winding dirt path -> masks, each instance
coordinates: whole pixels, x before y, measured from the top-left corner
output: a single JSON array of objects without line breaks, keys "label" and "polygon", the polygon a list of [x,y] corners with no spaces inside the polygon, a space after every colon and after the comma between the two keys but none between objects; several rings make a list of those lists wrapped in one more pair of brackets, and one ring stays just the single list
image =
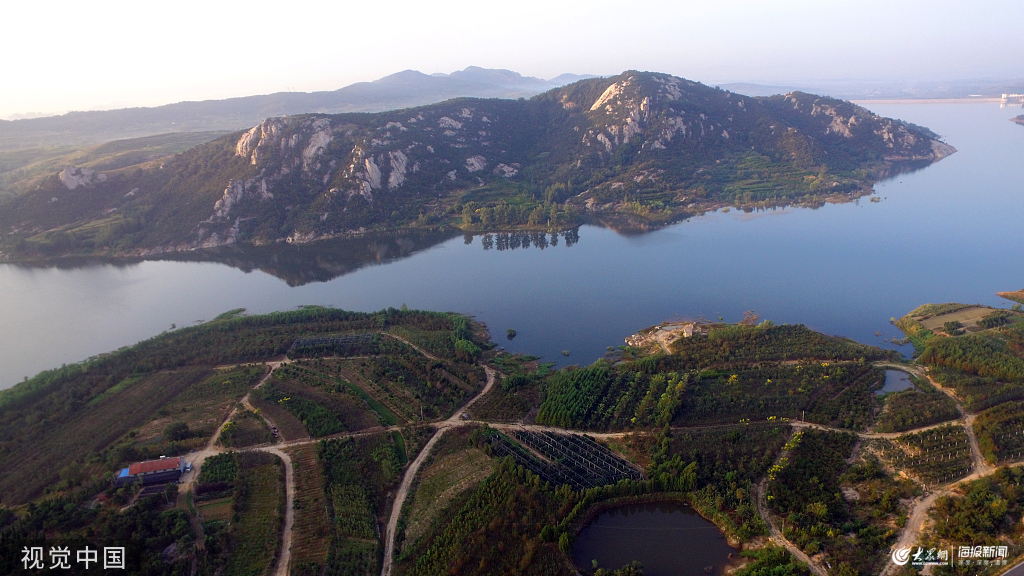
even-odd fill
[{"label": "winding dirt path", "polygon": [[398,490],[396,494],[386,528],[384,556],[381,575],[390,576],[393,564],[394,548],[398,520],[400,516],[402,507],[406,499],[413,480],[435,444],[449,427],[440,427],[423,448],[405,472]]},{"label": "winding dirt path", "polygon": [[393,503],[392,508],[385,531],[385,543],[384,556],[381,574],[385,576],[390,576],[393,566],[394,548],[398,521],[401,511],[414,479],[436,443],[449,428],[467,425],[477,424],[477,421],[461,420],[461,415],[473,404],[492,389],[495,382],[497,373],[494,369],[485,366],[487,381],[483,389],[447,419],[434,424],[438,429],[422,449],[404,473]]},{"label": "winding dirt path", "polygon": [[988,464],[984,457],[977,439],[973,425],[975,420],[975,415],[967,415],[965,419],[965,427],[970,443],[974,468],[974,472],[984,476],[991,474],[996,470]]},{"label": "winding dirt path", "polygon": [[[962,484],[993,474],[1001,467],[1013,465],[1014,461],[995,467],[988,464],[982,453],[973,426],[976,415],[968,414],[959,397],[952,391],[941,385],[930,376],[924,367],[880,363],[875,366],[904,370],[920,378],[928,380],[932,386],[946,395],[952,400],[961,416],[959,419],[945,423],[911,430],[903,433],[917,432],[956,422],[963,426],[968,437],[972,460],[973,469],[970,475],[937,488],[914,500],[906,524],[899,534],[893,549],[910,547],[918,542],[930,519],[929,513],[938,497],[954,494],[953,489]],[[882,571],[881,576],[888,576],[896,571],[898,567],[890,561]]]},{"label": "winding dirt path", "polygon": [[[786,548],[798,560],[805,563],[815,576],[828,576],[828,572],[793,543],[788,540],[774,522],[774,517],[767,508],[765,488],[769,478],[765,477],[758,483],[754,485],[755,493],[755,505],[758,512],[768,527],[772,540]],[[788,451],[782,450],[776,459],[775,464],[788,455]]]},{"label": "winding dirt path", "polygon": [[[951,493],[944,490],[937,490],[916,499],[912,502],[908,518],[893,547],[895,549],[910,547],[918,541],[929,519],[928,513],[939,496]],[[895,572],[901,567],[892,562],[888,562],[879,576],[887,576]]]},{"label": "winding dirt path", "polygon": [[426,357],[432,360],[439,361],[440,359],[402,337],[397,335],[390,332],[381,332],[382,335],[391,337],[402,342],[411,347]]},{"label": "winding dirt path", "polygon": [[[188,492],[200,473],[202,465],[208,457],[221,453],[225,450],[217,445],[225,423],[231,420],[237,412],[237,407],[234,407],[219,425],[210,439],[203,448],[192,454],[192,470],[183,481],[179,482],[179,492]],[[263,363],[270,368],[267,373],[252,389],[256,389],[264,385],[270,378],[274,370],[281,365],[290,361],[285,360]],[[250,409],[249,392],[239,402]]]},{"label": "winding dirt path", "polygon": [[487,366],[484,366],[487,379],[484,387],[481,392],[471,398],[460,408],[453,413],[445,422],[452,424],[459,423],[462,415],[475,403],[481,398],[489,393],[495,384],[497,371]]},{"label": "winding dirt path", "polygon": [[901,432],[886,433],[866,432],[855,432],[851,430],[826,426],[808,422],[798,421],[791,421],[787,423],[796,428],[809,428],[818,430],[856,434],[860,439],[875,439],[879,438],[890,439],[894,439],[907,434],[921,432],[949,425],[953,425],[962,422],[958,419],[930,425]]},{"label": "winding dirt path", "polygon": [[288,454],[276,447],[260,447],[258,450],[276,455],[283,461],[285,468],[285,515],[277,563],[273,572],[274,576],[287,576],[289,572],[291,545],[294,520],[294,509],[295,491],[294,470],[292,460]]}]

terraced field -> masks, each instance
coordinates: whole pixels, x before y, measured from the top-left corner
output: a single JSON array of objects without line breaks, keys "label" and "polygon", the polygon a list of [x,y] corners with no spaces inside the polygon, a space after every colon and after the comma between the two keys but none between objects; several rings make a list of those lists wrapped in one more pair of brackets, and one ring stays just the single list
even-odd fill
[{"label": "terraced field", "polygon": [[291,548],[290,574],[296,575],[313,574],[320,574],[326,560],[330,536],[330,530],[323,479],[317,459],[315,447],[311,444],[290,447],[286,451],[291,458],[294,467],[295,487],[295,518]]},{"label": "terraced field", "polygon": [[494,468],[494,461],[478,448],[468,446],[461,449],[435,458],[431,464],[422,470],[419,479],[419,485],[414,495],[408,515],[402,551],[406,550],[418,540],[445,509],[463,494],[470,490],[491,473]]}]

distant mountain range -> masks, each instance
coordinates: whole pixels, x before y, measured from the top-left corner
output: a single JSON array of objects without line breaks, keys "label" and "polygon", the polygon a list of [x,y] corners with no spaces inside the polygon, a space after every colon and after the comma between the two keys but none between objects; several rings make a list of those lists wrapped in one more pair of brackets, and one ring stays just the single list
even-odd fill
[{"label": "distant mountain range", "polygon": [[849,102],[799,92],[765,98],[745,96],[665,74],[630,71],[615,77],[583,80],[524,100],[461,98],[415,108],[370,114],[307,114],[265,119],[247,131],[240,131],[159,160],[109,169],[74,166],[39,178],[33,188],[0,205],[0,238],[7,254],[77,254],[148,255],[238,244],[298,243],[403,228],[476,231],[561,229],[589,218],[653,226],[719,206],[757,207],[855,197],[869,192],[875,179],[910,163],[928,164],[956,151],[925,128],[880,116]]},{"label": "distant mountain range", "polygon": [[71,112],[58,116],[17,120],[0,120],[0,151],[63,145],[79,146],[126,138],[133,138],[173,132],[232,131],[250,127],[267,118],[306,113],[375,112],[430,104],[458,97],[509,98],[529,97],[592,76],[588,75],[564,74],[550,80],[524,76],[510,70],[488,69],[473,66],[450,74],[429,75],[409,69],[371,82],[359,82],[334,91],[314,92],[288,92],[215,100],[181,102],[157,107],[145,107],[103,111]]}]

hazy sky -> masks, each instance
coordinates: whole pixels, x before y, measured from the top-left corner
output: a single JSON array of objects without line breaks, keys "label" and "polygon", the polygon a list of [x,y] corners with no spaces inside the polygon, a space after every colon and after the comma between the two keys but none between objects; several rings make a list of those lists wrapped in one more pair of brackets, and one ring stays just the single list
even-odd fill
[{"label": "hazy sky", "polygon": [[472,65],[513,70],[546,79],[564,72],[610,75],[629,69],[662,71],[710,83],[745,81],[780,83],[831,79],[912,80],[1024,77],[1024,2],[975,0],[785,0],[731,0],[630,2],[530,0],[516,2],[458,1],[232,1],[210,0],[75,2],[10,2],[1,8],[0,118],[19,113],[114,108],[294,90],[329,90],[407,69],[429,73],[454,71]]}]

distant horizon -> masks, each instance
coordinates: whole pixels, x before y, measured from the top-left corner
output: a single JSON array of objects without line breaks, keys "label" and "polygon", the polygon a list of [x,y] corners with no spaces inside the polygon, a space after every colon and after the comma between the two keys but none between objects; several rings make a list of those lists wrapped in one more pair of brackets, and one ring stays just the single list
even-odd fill
[{"label": "distant horizon", "polygon": [[123,108],[274,93],[328,91],[409,68],[429,74],[475,66],[511,69],[528,76],[550,78],[567,71],[608,76],[630,69],[658,71],[715,85],[738,82],[773,85],[812,84],[827,82],[889,83],[938,82],[1024,77],[1019,55],[1024,51],[1020,22],[1024,22],[1024,4],[979,0],[968,4],[954,0],[839,0],[825,4],[808,0],[726,0],[718,3],[656,0],[631,8],[609,0],[524,1],[512,8],[459,0],[426,3],[397,0],[385,10],[371,3],[327,3],[317,0],[296,0],[286,6],[264,0],[227,0],[215,3],[185,0],[172,4],[102,0],[96,3],[14,3],[1,10],[7,25],[0,37],[0,51],[5,54],[4,89],[0,97],[0,116]]},{"label": "distant horizon", "polygon": [[[331,92],[356,84],[373,82],[405,72],[417,72],[426,76],[448,76],[472,68],[483,68],[487,70],[503,70],[516,73],[527,79],[533,79],[549,82],[565,75],[604,77],[614,76],[626,71],[620,71],[614,74],[594,74],[587,72],[575,72],[567,71],[548,77],[533,76],[510,68],[487,68],[470,64],[463,68],[449,72],[425,72],[411,68],[400,70],[369,80],[361,80],[333,88],[317,90],[283,89],[257,93],[239,93],[221,97],[199,98],[188,98],[170,101],[112,104],[108,106],[100,105],[96,107],[45,112],[41,111],[30,111],[14,112],[0,118],[9,121],[52,117],[79,112],[98,112],[139,108],[153,108],[187,102],[199,102],[272,95],[273,94]],[[871,86],[893,87],[898,85],[931,84],[947,83],[952,84],[982,83],[991,84],[1019,84],[1024,88],[1024,75],[1014,77],[988,77],[945,79],[922,79],[914,81],[891,79],[811,79],[792,81],[750,80],[738,80],[722,82],[711,82],[698,78],[686,78],[710,86],[727,86],[748,85],[768,88],[777,87],[800,89],[817,89],[840,86],[865,88]],[[993,95],[976,95],[980,97],[990,97]],[[669,73],[656,70],[650,72]],[[881,100],[892,99],[883,96]],[[861,98],[867,100],[873,98]]]}]

